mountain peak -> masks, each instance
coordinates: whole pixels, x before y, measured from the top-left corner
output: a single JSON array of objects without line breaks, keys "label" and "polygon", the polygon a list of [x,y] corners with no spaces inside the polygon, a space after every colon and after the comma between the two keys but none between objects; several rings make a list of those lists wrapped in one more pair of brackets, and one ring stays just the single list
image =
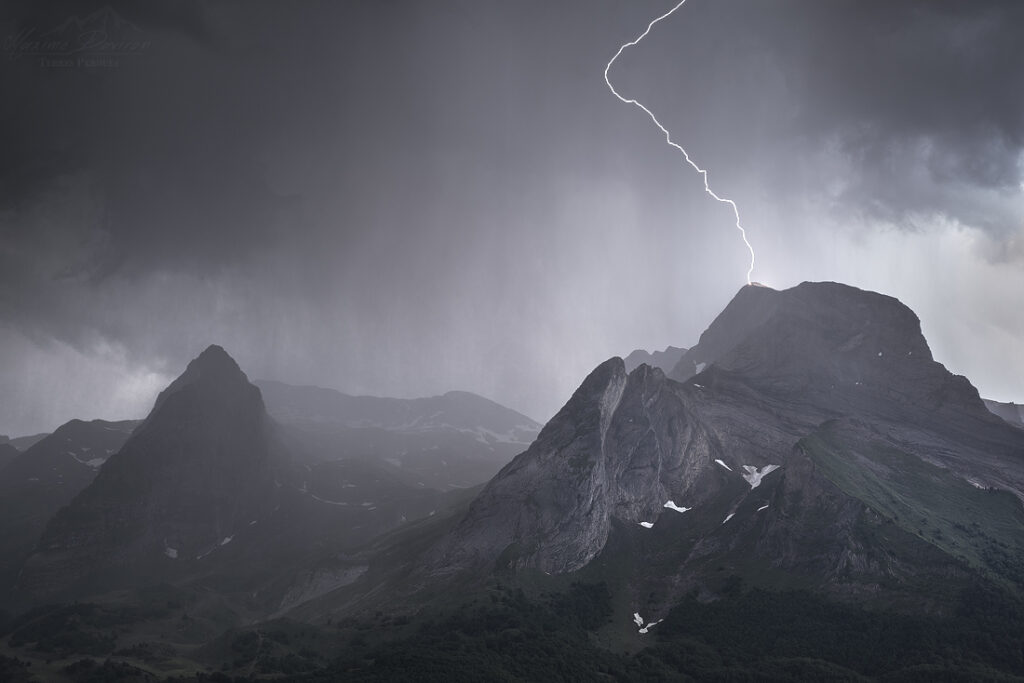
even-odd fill
[{"label": "mountain peak", "polygon": [[96,478],[50,521],[33,554],[25,563],[20,586],[27,594],[41,596],[102,588],[132,576],[165,577],[189,570],[184,560],[198,561],[255,519],[267,518],[277,499],[274,469],[280,464],[278,446],[260,393],[222,347],[212,345],[190,362],[184,372],[161,393],[145,422],[103,466]]},{"label": "mountain peak", "polygon": [[235,360],[220,345],[210,345],[187,365],[185,371],[166,388],[157,398],[151,415],[156,413],[170,396],[178,393],[188,387],[202,387],[204,392],[211,392],[224,396],[237,395],[258,390],[250,382]]},{"label": "mountain peak", "polygon": [[971,415],[973,419],[989,417],[975,389],[965,378],[953,375],[933,359],[916,314],[896,298],[835,282],[806,282],[782,291],[750,285],[743,287],[670,373],[670,378],[682,382],[714,368],[717,378],[742,377],[741,383],[762,393],[791,401],[810,402],[844,413],[852,409],[895,415],[924,406],[946,413],[949,420]]},{"label": "mountain peak", "polygon": [[189,368],[195,368],[198,372],[209,373],[241,373],[242,371],[236,361],[228,354],[224,348],[216,344],[212,344],[206,348],[203,352],[189,363]]},{"label": "mountain peak", "polygon": [[759,285],[744,285],[700,337],[698,344],[687,353],[670,375],[673,379],[684,380],[712,363],[725,363],[743,345],[751,341],[762,347],[766,344],[775,346],[771,361],[776,364],[783,356],[807,360],[808,346],[814,346],[817,353],[828,355],[857,348],[870,349],[875,353],[889,351],[931,360],[931,355],[920,329],[920,321],[911,310],[895,298],[834,282],[805,282],[782,291]]}]

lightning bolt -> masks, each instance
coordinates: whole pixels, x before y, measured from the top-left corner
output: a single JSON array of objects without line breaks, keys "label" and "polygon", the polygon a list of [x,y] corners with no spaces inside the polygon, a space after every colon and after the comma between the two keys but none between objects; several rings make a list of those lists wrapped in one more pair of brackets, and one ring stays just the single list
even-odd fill
[{"label": "lightning bolt", "polygon": [[622,45],[607,64],[604,71],[604,79],[611,93],[623,103],[636,106],[646,114],[664,135],[666,143],[682,153],[687,163],[698,173],[702,176],[705,192],[718,202],[728,204],[731,208],[735,217],[735,226],[740,232],[742,239],[750,254],[750,263],[746,276],[748,285],[752,283],[751,276],[754,268],[755,258],[754,250],[747,237],[746,232],[741,223],[738,207],[733,200],[719,196],[710,188],[708,180],[708,172],[696,164],[685,149],[680,145],[672,140],[670,132],[665,128],[648,108],[635,99],[630,99],[621,95],[612,84],[609,78],[609,72],[614,63],[626,49],[636,45],[646,37],[655,25],[669,17],[683,6],[687,0],[682,0],[665,13],[652,20],[641,34],[633,40]]}]

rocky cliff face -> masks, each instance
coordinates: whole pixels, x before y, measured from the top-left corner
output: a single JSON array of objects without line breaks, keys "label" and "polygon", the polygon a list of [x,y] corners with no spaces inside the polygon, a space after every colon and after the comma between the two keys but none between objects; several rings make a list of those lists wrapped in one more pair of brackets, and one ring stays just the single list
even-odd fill
[{"label": "rocky cliff face", "polygon": [[21,589],[38,598],[132,584],[139,576],[150,582],[159,577],[176,575],[185,561],[197,558],[232,540],[234,535],[256,520],[268,516],[277,502],[273,457],[274,440],[260,394],[224,350],[213,345],[191,362],[185,372],[160,395],[150,415],[118,452],[107,461],[93,483],[50,521],[33,555],[25,564],[20,582]]},{"label": "rocky cliff face", "polygon": [[642,365],[627,376],[621,359],[613,358],[597,368],[544,430],[530,449],[503,470],[474,502],[466,518],[448,541],[440,565],[462,568],[497,565],[559,573],[582,568],[603,549],[615,520],[642,528],[664,515],[676,515],[707,503],[727,491],[740,493],[751,490],[784,463],[803,423],[778,424],[771,412],[758,408],[737,415],[734,403],[712,401],[707,387],[669,381],[660,370]]},{"label": "rocky cliff face", "polygon": [[[784,292],[746,286],[677,365],[671,378],[643,364],[627,375],[623,362],[615,357],[596,368],[530,448],[499,473],[473,503],[464,519],[428,553],[427,571],[437,576],[507,569],[562,573],[622,562],[608,555],[624,543],[650,562],[637,564],[634,589],[659,585],[669,596],[704,585],[716,566],[754,566],[797,573],[807,581],[849,594],[878,589],[879,580],[936,573],[951,577],[963,562],[1007,579],[1000,560],[986,561],[986,552],[963,549],[979,540],[942,541],[958,533],[953,524],[931,528],[921,519],[953,519],[957,513],[945,501],[959,500],[965,509],[983,505],[982,489],[1008,490],[1005,515],[1022,520],[1019,531],[1002,540],[997,528],[983,543],[1007,543],[1009,557],[1024,558],[1024,517],[1015,512],[1024,493],[1024,437],[986,411],[974,387],[933,360],[915,315],[895,299],[833,283],[806,283]],[[654,539],[637,552],[633,536]],[[670,567],[656,577],[652,566]]]}]

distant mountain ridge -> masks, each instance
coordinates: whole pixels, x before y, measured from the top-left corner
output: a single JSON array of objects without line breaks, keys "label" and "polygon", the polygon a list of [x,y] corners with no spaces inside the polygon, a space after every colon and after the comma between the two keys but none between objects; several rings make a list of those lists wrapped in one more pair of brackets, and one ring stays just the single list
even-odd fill
[{"label": "distant mountain ridge", "polygon": [[463,391],[451,391],[439,396],[409,399],[368,396],[352,396],[335,390],[312,386],[297,386],[274,381],[261,380],[254,383],[262,390],[270,414],[283,421],[328,422],[351,428],[373,428],[400,431],[450,430],[472,432],[482,438],[512,443],[529,444],[541,426],[529,417],[475,394]]},{"label": "distant mountain ridge", "polygon": [[648,352],[642,349],[636,349],[624,358],[626,372],[631,372],[643,363],[660,369],[668,374],[678,363],[688,349],[669,345],[664,351]]},{"label": "distant mountain ridge", "polygon": [[1024,427],[1024,405],[1017,404],[1012,402],[1005,403],[984,399],[984,403],[991,412],[1009,423],[1017,426]]},{"label": "distant mountain ridge", "polygon": [[280,382],[259,381],[269,413],[284,426],[293,448],[313,460],[326,462],[353,458],[373,463],[387,471],[388,475],[415,487],[435,488],[442,491],[473,486],[485,482],[513,457],[524,450],[536,438],[540,425],[524,415],[480,396],[468,392],[454,391],[430,398],[402,399],[346,395],[334,390],[317,387],[288,385]]},{"label": "distant mountain ridge", "polygon": [[4,442],[12,446],[20,451],[24,451],[50,434],[47,432],[43,432],[43,433],[11,438],[4,437],[5,441]]}]

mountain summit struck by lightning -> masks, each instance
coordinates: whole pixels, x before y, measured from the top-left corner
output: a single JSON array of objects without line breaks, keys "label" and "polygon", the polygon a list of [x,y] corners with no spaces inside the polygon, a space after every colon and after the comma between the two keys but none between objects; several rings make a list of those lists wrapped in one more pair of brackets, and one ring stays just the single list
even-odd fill
[{"label": "mountain summit struck by lightning", "polygon": [[750,263],[746,276],[748,285],[752,283],[751,277],[754,268],[755,258],[754,250],[747,238],[746,232],[741,224],[739,212],[736,204],[733,200],[719,196],[710,187],[708,181],[708,173],[694,162],[684,148],[672,140],[670,132],[663,126],[649,109],[635,99],[629,99],[621,95],[612,84],[609,78],[609,71],[614,63],[626,48],[636,45],[648,35],[654,25],[669,17],[684,5],[687,0],[681,0],[667,12],[652,20],[641,34],[633,40],[622,45],[607,64],[604,71],[604,79],[612,94],[624,103],[634,105],[646,113],[664,135],[667,143],[681,152],[689,165],[703,177],[704,188],[707,194],[719,202],[727,204],[731,207],[735,217],[735,224],[750,254]]}]

